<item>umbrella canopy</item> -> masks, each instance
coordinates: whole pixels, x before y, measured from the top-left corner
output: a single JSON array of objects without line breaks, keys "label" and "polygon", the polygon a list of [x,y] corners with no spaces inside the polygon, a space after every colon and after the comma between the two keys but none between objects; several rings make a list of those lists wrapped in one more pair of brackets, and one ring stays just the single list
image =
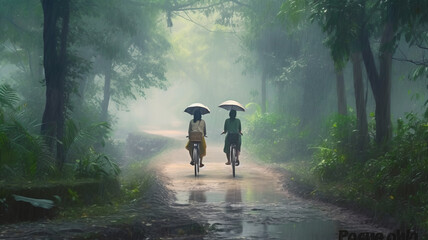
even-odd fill
[{"label": "umbrella canopy", "polygon": [[230,111],[231,110],[241,111],[245,111],[245,109],[243,105],[236,101],[232,100],[228,100],[220,104],[219,107]]},{"label": "umbrella canopy", "polygon": [[200,103],[194,103],[190,105],[183,111],[192,115],[193,115],[196,110],[200,110],[200,111],[202,115],[210,113],[210,111],[208,107]]}]

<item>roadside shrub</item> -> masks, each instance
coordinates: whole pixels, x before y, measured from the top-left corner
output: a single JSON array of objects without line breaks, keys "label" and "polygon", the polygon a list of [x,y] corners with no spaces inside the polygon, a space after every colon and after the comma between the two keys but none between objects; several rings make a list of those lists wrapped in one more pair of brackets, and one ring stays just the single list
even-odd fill
[{"label": "roadside shrub", "polygon": [[306,151],[305,137],[306,133],[300,130],[300,121],[297,119],[287,118],[280,114],[274,113],[264,113],[266,114],[255,113],[247,119],[247,130],[246,135],[249,136],[248,141],[243,144],[249,144],[249,148],[253,150],[258,156],[264,160],[271,162],[280,162],[289,160]]},{"label": "roadside shrub", "polygon": [[336,116],[330,122],[329,134],[316,148],[313,158],[314,167],[312,171],[327,187],[333,194],[374,209],[380,213],[386,213],[397,216],[403,221],[414,226],[422,226],[428,229],[428,170],[428,120],[427,116],[421,117],[409,112],[404,119],[398,119],[394,131],[394,135],[387,148],[386,152],[379,152],[375,145],[370,146],[367,161],[358,161],[354,156],[352,131],[355,122],[352,118]]},{"label": "roadside shrub", "polygon": [[410,113],[405,116],[405,120],[401,119],[397,120],[397,125],[394,136],[387,152],[376,159],[372,159],[366,163],[363,169],[363,174],[364,178],[369,179],[373,188],[372,197],[376,199],[383,199],[399,203],[403,208],[407,209],[408,217],[413,219],[417,216],[428,216],[428,117],[420,118],[415,114]]},{"label": "roadside shrub", "polygon": [[322,139],[318,146],[312,148],[316,150],[313,156],[313,166],[312,171],[316,176],[322,180],[329,181],[338,180],[344,178],[348,173],[353,162],[352,156],[355,154],[353,137],[353,133],[356,126],[356,118],[352,114],[351,116],[335,115],[328,121],[327,128],[328,128],[326,137]]},{"label": "roadside shrub", "polygon": [[90,148],[88,153],[81,158],[75,160],[75,172],[77,178],[96,178],[115,177],[119,175],[120,171],[118,165],[105,155],[101,153],[97,153],[93,148]]}]

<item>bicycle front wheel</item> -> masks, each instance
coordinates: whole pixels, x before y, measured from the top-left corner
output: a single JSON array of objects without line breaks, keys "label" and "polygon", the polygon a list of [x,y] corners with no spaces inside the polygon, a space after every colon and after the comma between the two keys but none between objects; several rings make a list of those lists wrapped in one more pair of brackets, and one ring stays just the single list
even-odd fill
[{"label": "bicycle front wheel", "polygon": [[198,175],[199,171],[199,156],[198,151],[195,147],[193,150],[192,159],[194,163],[194,171],[195,177]]},{"label": "bicycle front wheel", "polygon": [[236,151],[235,147],[232,147],[231,152],[231,161],[232,169],[233,177],[235,177],[235,172],[236,156]]}]

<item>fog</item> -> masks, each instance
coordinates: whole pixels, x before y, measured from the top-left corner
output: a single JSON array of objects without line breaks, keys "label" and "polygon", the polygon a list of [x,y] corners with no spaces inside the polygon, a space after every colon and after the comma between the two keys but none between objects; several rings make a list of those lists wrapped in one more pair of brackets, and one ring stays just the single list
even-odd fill
[{"label": "fog", "polygon": [[[216,141],[222,139],[218,134],[222,131],[224,119],[228,118],[228,112],[217,107],[221,102],[231,99],[236,100],[244,105],[254,101],[260,105],[260,79],[262,74],[260,69],[246,69],[242,60],[243,55],[248,54],[242,46],[242,30],[238,27],[233,28],[215,24],[218,14],[208,16],[195,12],[184,16],[177,14],[172,19],[174,25],[170,28],[165,27],[167,37],[172,45],[167,57],[166,74],[168,82],[167,89],[150,88],[146,90],[146,96],[128,102],[127,107],[119,106],[113,103],[110,109],[112,115],[117,122],[114,129],[114,137],[124,140],[129,132],[142,132],[151,133],[183,140],[187,134],[188,121],[193,117],[183,111],[190,103],[201,102],[210,108],[211,113],[203,116],[207,123],[207,134],[210,140]],[[322,43],[323,35],[318,26],[314,24],[315,31],[307,32],[303,35],[291,36],[290,41],[301,41],[303,37],[305,42],[320,40],[317,44],[311,46],[311,53],[318,58],[311,60],[310,56],[302,55],[305,62],[317,65],[304,73],[291,75],[292,79],[283,92],[278,92],[278,86],[275,79],[267,84],[267,108],[271,111],[276,111],[280,108],[285,108],[287,115],[297,117],[306,115],[312,121],[324,121],[337,110],[336,104],[335,79],[333,63],[326,61],[330,58],[328,50]],[[425,88],[425,81],[410,82],[406,74],[413,67],[409,62],[393,69],[392,104],[392,115],[394,119],[402,117],[407,112],[423,112],[424,108],[420,103],[426,94]],[[352,75],[352,64],[347,64],[344,69],[345,77],[345,88],[348,107],[355,109],[355,102]],[[364,77],[365,93],[367,97],[367,113],[375,112],[375,105],[374,100],[367,77]],[[309,88],[309,93],[304,93],[305,84],[299,83],[300,78],[304,78],[306,73],[314,79]],[[244,113],[238,112],[238,118],[244,118],[254,112],[254,108]],[[278,104],[277,95],[285,95],[286,101]],[[310,107],[304,105],[304,96],[310,96],[309,103]],[[279,46],[266,46],[267,49],[275,49]],[[288,55],[293,54],[293,50],[289,50]]]},{"label": "fog", "polygon": [[[145,98],[141,98],[134,102],[130,102],[126,111],[115,110],[113,114],[118,120],[115,136],[121,139],[126,138],[128,132],[136,131],[157,134],[183,140],[187,134],[188,123],[193,117],[183,111],[189,105],[196,102],[202,103],[211,109],[211,113],[203,116],[207,124],[207,136],[210,141],[220,139],[220,134],[223,130],[224,121],[228,116],[228,111],[219,108],[218,105],[224,101],[232,99],[245,105],[256,100],[251,93],[259,88],[259,76],[253,72],[243,75],[245,69],[242,63],[238,61],[242,50],[239,44],[239,38],[236,29],[221,27],[215,24],[216,15],[208,18],[200,14],[190,14],[190,16],[197,24],[180,17],[173,18],[174,27],[167,29],[168,37],[172,44],[172,49],[168,56],[167,70],[168,86],[166,90],[156,89],[149,89]],[[242,118],[246,113],[238,112],[238,118]]]}]

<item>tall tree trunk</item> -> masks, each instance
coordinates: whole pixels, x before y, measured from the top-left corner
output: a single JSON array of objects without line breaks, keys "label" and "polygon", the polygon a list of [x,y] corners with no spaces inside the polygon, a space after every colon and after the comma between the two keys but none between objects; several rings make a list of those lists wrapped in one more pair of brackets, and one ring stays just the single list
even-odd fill
[{"label": "tall tree trunk", "polygon": [[380,47],[381,52],[379,58],[380,74],[378,73],[371,48],[367,31],[363,30],[360,40],[363,58],[367,73],[373,93],[376,105],[375,113],[376,123],[376,144],[383,145],[388,142],[391,137],[392,132],[391,125],[390,100],[391,90],[391,76],[392,54],[393,32],[392,19],[387,22],[384,28],[382,35]]},{"label": "tall tree trunk", "polygon": [[359,52],[355,52],[351,54],[351,59],[353,66],[353,77],[355,96],[356,109],[357,119],[357,151],[363,155],[366,151],[368,144],[369,139],[368,132],[368,127],[366,111],[366,107],[364,93],[364,85],[362,76],[361,53]]},{"label": "tall tree trunk", "polygon": [[393,31],[392,15],[391,13],[385,26],[382,36],[380,46],[379,66],[380,76],[380,81],[379,85],[383,87],[379,95],[378,100],[381,107],[376,109],[376,116],[379,116],[379,121],[384,123],[378,130],[378,125],[376,125],[377,134],[379,133],[380,137],[376,136],[376,140],[380,143],[388,141],[392,135],[391,112],[391,70],[392,66],[393,46],[393,40],[394,36]]},{"label": "tall tree trunk", "polygon": [[104,94],[104,98],[101,104],[102,112],[101,110],[101,115],[102,121],[107,121],[108,113],[108,109],[111,92],[111,79],[112,67],[112,63],[111,59],[110,59],[106,61],[105,69],[105,73]]},{"label": "tall tree trunk", "polygon": [[[43,31],[44,51],[44,58],[43,60],[45,72],[46,86],[46,101],[45,108],[42,120],[41,133],[46,137],[46,141],[51,151],[56,153],[57,164],[59,169],[61,169],[65,160],[64,149],[62,144],[57,143],[57,139],[62,141],[64,132],[65,110],[65,101],[66,97],[65,88],[65,82],[67,63],[66,55],[67,49],[67,41],[69,25],[69,1],[49,0],[42,0],[42,4],[44,16],[44,27]],[[60,30],[58,24],[61,24]]]},{"label": "tall tree trunk", "polygon": [[336,68],[336,88],[337,92],[338,108],[338,114],[346,116],[347,114],[347,104],[345,92],[345,87],[343,71],[341,70],[337,70]]},{"label": "tall tree trunk", "polygon": [[266,94],[267,76],[267,70],[263,69],[261,81],[261,103],[262,113],[265,113],[266,111]]}]

